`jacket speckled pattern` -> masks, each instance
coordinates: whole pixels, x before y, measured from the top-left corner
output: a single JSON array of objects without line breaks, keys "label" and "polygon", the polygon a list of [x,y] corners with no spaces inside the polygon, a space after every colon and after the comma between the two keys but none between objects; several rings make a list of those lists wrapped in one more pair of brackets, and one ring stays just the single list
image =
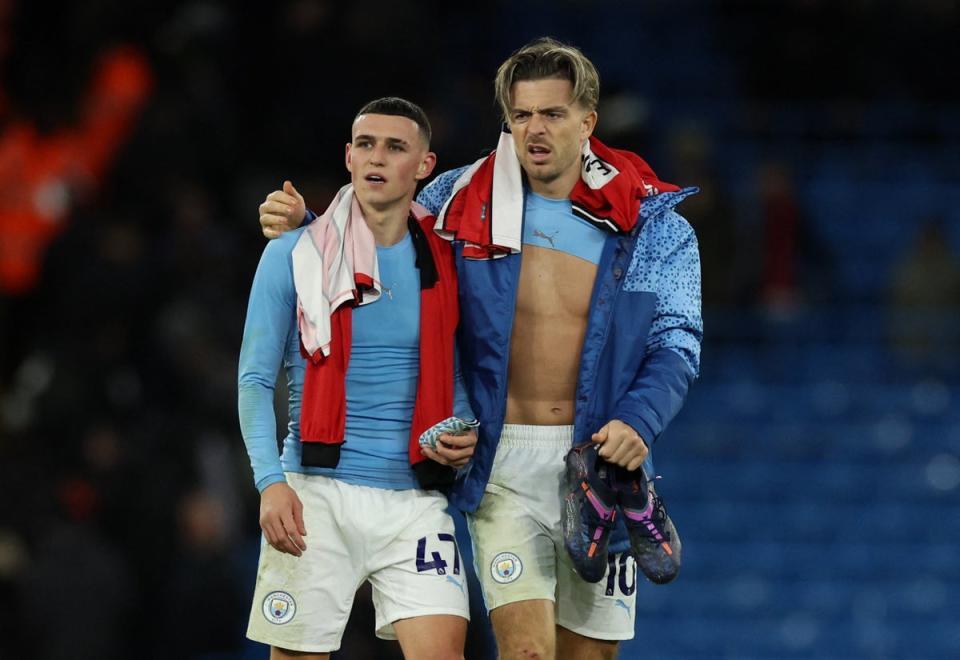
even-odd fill
[{"label": "jacket speckled pattern", "polygon": [[[575,396],[574,442],[583,442],[613,418],[631,425],[651,447],[643,468],[651,478],[655,474],[652,461],[653,444],[681,408],[689,388],[698,373],[702,332],[699,255],[694,230],[673,208],[698,189],[688,188],[644,199],[636,226],[629,235],[609,235],[605,240],[592,292]],[[459,338],[461,369],[471,402],[480,424],[478,443],[472,460],[455,485],[449,499],[464,512],[476,511],[489,478],[506,413],[508,360],[522,253],[491,260],[464,259],[460,242],[455,242],[461,318]],[[421,192],[416,200],[436,214],[464,167],[441,175]],[[621,522],[612,539],[611,551],[618,552],[627,548],[626,534]]]}]

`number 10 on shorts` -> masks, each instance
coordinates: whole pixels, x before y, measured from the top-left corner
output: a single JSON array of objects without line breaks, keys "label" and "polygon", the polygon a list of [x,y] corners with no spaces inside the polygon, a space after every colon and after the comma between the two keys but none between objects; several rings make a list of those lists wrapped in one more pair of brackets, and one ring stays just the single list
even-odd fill
[{"label": "number 10 on shorts", "polygon": [[438,575],[445,575],[448,563],[438,550],[448,553],[452,550],[453,560],[453,575],[460,575],[460,562],[458,549],[454,536],[448,533],[437,533],[435,542],[430,545],[438,549],[430,551],[431,561],[426,561],[428,539],[432,541],[434,537],[430,536],[419,538],[417,546],[416,565],[418,573],[435,570]]}]

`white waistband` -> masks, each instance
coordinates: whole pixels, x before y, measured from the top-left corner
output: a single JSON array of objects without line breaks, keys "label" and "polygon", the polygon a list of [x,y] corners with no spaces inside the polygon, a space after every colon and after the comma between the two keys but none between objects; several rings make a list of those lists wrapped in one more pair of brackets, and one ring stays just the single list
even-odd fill
[{"label": "white waistband", "polygon": [[570,425],[532,425],[504,424],[502,431],[499,445],[510,446],[555,446],[568,448],[572,445],[574,426]]}]

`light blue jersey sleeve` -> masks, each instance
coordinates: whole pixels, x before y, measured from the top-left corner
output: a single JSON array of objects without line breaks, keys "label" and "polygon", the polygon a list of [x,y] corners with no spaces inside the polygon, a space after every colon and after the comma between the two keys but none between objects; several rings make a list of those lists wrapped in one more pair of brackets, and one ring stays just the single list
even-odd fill
[{"label": "light blue jersey sleeve", "polygon": [[303,229],[285,233],[277,239],[269,241],[263,253],[251,288],[239,362],[238,387],[238,404],[240,427],[253,470],[256,487],[261,493],[268,485],[285,480],[277,444],[276,416],[274,410],[274,390],[280,367],[284,366],[288,379],[291,432],[299,419],[301,397],[303,362],[299,355],[291,251]]}]

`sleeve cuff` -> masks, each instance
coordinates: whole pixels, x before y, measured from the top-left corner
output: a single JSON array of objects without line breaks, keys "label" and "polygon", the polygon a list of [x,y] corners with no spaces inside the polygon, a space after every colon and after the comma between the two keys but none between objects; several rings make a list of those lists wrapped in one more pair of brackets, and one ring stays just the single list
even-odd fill
[{"label": "sleeve cuff", "polygon": [[620,420],[632,427],[650,448],[657,439],[658,435],[646,421],[636,414],[627,414],[620,412],[616,412],[611,418]]},{"label": "sleeve cuff", "polygon": [[257,490],[261,493],[269,486],[280,482],[287,482],[284,473],[277,473],[275,474],[271,474],[263,478],[256,483]]}]

